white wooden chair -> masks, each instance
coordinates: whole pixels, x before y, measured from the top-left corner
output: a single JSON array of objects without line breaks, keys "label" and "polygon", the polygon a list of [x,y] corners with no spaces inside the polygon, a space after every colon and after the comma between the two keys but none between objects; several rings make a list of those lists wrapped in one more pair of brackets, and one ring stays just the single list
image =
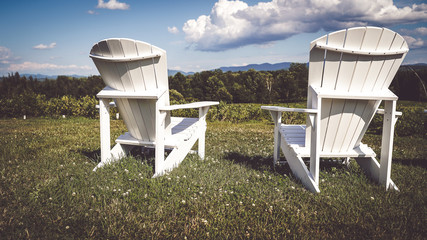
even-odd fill
[{"label": "white wooden chair", "polygon": [[[401,113],[396,111],[396,102],[398,97],[388,89],[408,50],[407,42],[400,35],[386,28],[368,27],[359,27],[334,32],[319,38],[311,42],[310,51],[307,109],[296,109],[263,105],[262,109],[269,110],[275,124],[274,133],[274,164],[278,163],[280,147],[294,175],[312,192],[319,192],[319,166],[320,158],[354,158],[366,174],[383,186],[387,189],[391,188],[399,190],[390,178],[391,169],[394,128],[397,118]],[[363,137],[375,113],[384,114],[380,164],[375,160],[376,155],[372,149],[361,143]],[[308,113],[307,125],[285,125],[281,124],[282,111]],[[309,171],[303,161],[303,158],[310,158]],[[384,101],[384,109],[377,109],[382,101]]]},{"label": "white wooden chair", "polygon": [[[92,48],[90,55],[107,86],[96,95],[100,100],[100,115],[101,161],[94,170],[112,161],[119,159],[124,156],[135,146],[146,146],[155,148],[155,173],[153,177],[161,175],[177,166],[191,150],[198,139],[198,155],[204,159],[205,149],[206,116],[210,106],[219,104],[216,102],[201,102],[169,106],[169,94],[166,51],[144,42],[127,39],[106,39],[95,44]],[[116,144],[110,151],[110,131],[109,98],[114,100],[129,132],[116,139]],[[199,118],[183,118],[171,117],[170,111],[184,108],[199,108]],[[172,149],[165,160],[165,148]]]}]

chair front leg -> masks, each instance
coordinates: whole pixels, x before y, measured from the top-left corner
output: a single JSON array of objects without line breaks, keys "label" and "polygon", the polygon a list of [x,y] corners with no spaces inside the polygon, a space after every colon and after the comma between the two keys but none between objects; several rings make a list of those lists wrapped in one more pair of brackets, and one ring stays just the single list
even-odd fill
[{"label": "chair front leg", "polygon": [[167,112],[158,110],[158,107],[156,107],[155,128],[156,137],[155,142],[155,175],[153,176],[157,176],[161,175],[164,171],[165,149],[165,123],[166,113]]},{"label": "chair front leg", "polygon": [[201,125],[200,127],[200,131],[198,141],[198,154],[201,159],[204,159],[205,155],[205,143],[206,125],[206,116],[209,109],[209,106],[205,107],[203,107],[199,108],[199,124]]},{"label": "chair front leg", "polygon": [[391,176],[392,154],[393,149],[394,129],[397,118],[396,115],[396,101],[385,101],[384,111],[383,130],[382,136],[381,155],[379,177],[379,183],[384,186],[388,190],[392,185],[394,189],[395,188],[392,183],[390,176]]},{"label": "chair front leg", "polygon": [[276,165],[280,157],[280,151],[281,139],[280,132],[281,122],[282,112],[278,111],[270,111],[270,115],[272,116],[274,124],[275,124],[274,129],[274,143],[273,162],[274,166]]},{"label": "chair front leg", "polygon": [[102,98],[101,98],[99,102],[100,120],[100,141],[101,159],[101,163],[106,163],[111,156],[110,151],[111,146],[110,145],[110,123],[109,104],[108,99]]}]

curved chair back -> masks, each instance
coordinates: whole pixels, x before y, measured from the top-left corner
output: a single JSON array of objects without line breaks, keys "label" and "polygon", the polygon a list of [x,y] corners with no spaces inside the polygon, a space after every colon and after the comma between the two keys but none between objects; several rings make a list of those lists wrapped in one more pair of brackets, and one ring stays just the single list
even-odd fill
[{"label": "curved chair back", "polygon": [[[125,92],[157,92],[160,90],[165,92],[159,100],[161,105],[169,105],[169,99],[167,65],[166,52],[159,48],[144,42],[120,38],[113,38],[100,41],[93,46],[91,50],[90,55],[102,77],[103,81],[108,87]],[[133,137],[142,141],[155,142],[155,121],[156,99],[146,99],[116,98],[115,101],[118,107],[120,113],[130,133]],[[166,122],[171,122],[167,118]]]}]

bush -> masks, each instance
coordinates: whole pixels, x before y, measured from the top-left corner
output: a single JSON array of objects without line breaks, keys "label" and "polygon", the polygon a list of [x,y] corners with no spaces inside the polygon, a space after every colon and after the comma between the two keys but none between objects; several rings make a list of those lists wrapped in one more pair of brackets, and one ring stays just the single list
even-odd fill
[{"label": "bush", "polygon": [[[55,98],[47,99],[45,95],[30,92],[18,95],[16,97],[0,99],[0,116],[8,118],[13,117],[21,117],[24,115],[35,117],[42,116],[80,116],[92,118],[97,118],[99,115],[97,107],[98,101],[95,96],[85,96],[80,98],[76,98],[71,96],[63,96],[59,98]],[[256,121],[272,121],[269,112],[261,109],[261,104],[244,103],[236,104],[228,104],[223,102],[216,106],[212,106],[209,111],[207,117],[207,121],[223,121],[237,123]],[[399,118],[395,127],[395,132],[397,136],[402,136],[419,135],[426,136],[427,124],[427,118],[425,113],[423,104],[418,104],[411,102],[399,102],[397,111],[402,111],[403,115]],[[306,115],[302,113],[282,112],[282,122],[286,124],[304,124],[306,120]],[[381,134],[383,122],[383,115],[376,114],[373,119],[367,133],[377,134]],[[172,116],[181,117],[198,117],[198,109],[181,109],[172,111]],[[186,102],[180,93],[171,89],[171,104],[182,104]],[[297,108],[305,108],[305,103],[299,103],[279,104],[282,106]],[[118,111],[116,108],[111,108],[110,113],[113,118]]]}]

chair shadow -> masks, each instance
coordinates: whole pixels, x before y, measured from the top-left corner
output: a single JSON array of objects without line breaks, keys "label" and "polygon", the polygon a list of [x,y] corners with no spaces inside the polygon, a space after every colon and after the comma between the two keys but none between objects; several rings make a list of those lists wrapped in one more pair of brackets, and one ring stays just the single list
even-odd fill
[{"label": "chair shadow", "polygon": [[[265,157],[257,155],[251,156],[247,155],[237,152],[228,152],[224,157],[225,160],[231,161],[237,164],[240,164],[261,172],[266,171],[279,174],[292,174],[292,172],[283,155],[280,160],[286,162],[281,164],[275,165],[273,163],[273,157]],[[346,164],[342,164],[342,161],[334,159],[322,159],[320,163],[320,171],[329,171],[333,169],[338,169],[347,168]],[[303,159],[309,169],[308,161],[309,163],[309,159]]]},{"label": "chair shadow", "polygon": [[83,155],[92,162],[96,164],[98,164],[100,161],[100,149],[96,149],[98,150],[89,151],[79,150],[73,152],[75,152]]},{"label": "chair shadow", "polygon": [[427,169],[427,159],[409,159],[393,158],[393,163],[398,163],[402,165],[408,166],[421,167],[425,169]]},{"label": "chair shadow", "polygon": [[[128,155],[133,157],[137,159],[143,159],[147,161],[147,163],[152,163],[154,166],[154,162],[155,154],[154,148],[143,147],[139,147],[135,146],[131,150]],[[78,150],[73,152],[75,152],[83,155],[87,158],[92,162],[96,164],[100,163],[101,159],[101,152],[100,148],[92,151]],[[168,148],[166,151],[168,154],[170,151]]]}]

